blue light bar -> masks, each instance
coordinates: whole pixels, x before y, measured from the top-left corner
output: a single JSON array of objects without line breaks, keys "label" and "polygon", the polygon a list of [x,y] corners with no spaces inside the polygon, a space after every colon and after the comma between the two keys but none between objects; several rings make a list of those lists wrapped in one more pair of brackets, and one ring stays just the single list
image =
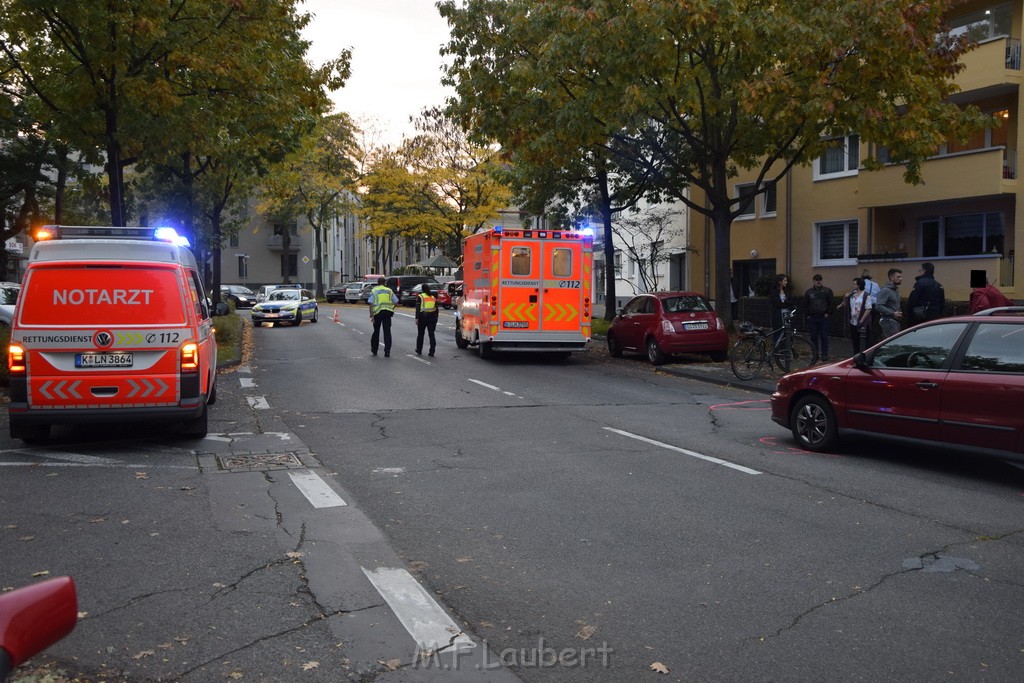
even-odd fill
[{"label": "blue light bar", "polygon": [[495,233],[502,233],[503,231],[503,226],[498,225],[500,226],[494,226],[493,231]]},{"label": "blue light bar", "polygon": [[592,227],[588,227],[580,230],[580,234],[585,238],[593,238],[595,233],[594,229]]},{"label": "blue light bar", "polygon": [[154,232],[154,238],[161,241],[166,241],[178,246],[190,247],[188,239],[181,235],[179,235],[173,227],[159,227]]}]

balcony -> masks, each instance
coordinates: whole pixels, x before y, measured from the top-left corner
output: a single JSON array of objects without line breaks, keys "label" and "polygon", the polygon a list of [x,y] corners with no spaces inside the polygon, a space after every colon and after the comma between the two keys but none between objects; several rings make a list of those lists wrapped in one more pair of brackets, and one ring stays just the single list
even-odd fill
[{"label": "balcony", "polygon": [[[1002,90],[1009,86],[1020,86],[1022,78],[1021,63],[1021,40],[1014,38],[998,38],[982,43],[962,56],[961,60],[965,67],[957,76],[955,80],[962,93],[967,94],[977,91],[994,90]],[[954,100],[962,99],[964,95],[954,96]]]},{"label": "balcony", "polygon": [[[284,252],[283,239],[283,235],[272,235],[267,238],[266,246],[269,250],[279,252]],[[288,253],[298,253],[301,249],[301,241],[298,235],[291,235]]]},{"label": "balcony", "polygon": [[1016,152],[1002,147],[995,147],[934,157],[924,162],[922,169],[923,184],[914,186],[903,181],[904,166],[895,164],[878,171],[859,171],[858,180],[861,208],[894,206],[1017,193]]}]

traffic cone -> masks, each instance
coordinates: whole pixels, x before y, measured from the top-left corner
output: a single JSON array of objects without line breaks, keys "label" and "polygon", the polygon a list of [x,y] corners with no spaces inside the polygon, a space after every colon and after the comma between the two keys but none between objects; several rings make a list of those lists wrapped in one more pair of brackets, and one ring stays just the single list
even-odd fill
[{"label": "traffic cone", "polygon": [[337,323],[340,322],[339,314],[337,309],[335,309],[332,317],[331,322]]}]

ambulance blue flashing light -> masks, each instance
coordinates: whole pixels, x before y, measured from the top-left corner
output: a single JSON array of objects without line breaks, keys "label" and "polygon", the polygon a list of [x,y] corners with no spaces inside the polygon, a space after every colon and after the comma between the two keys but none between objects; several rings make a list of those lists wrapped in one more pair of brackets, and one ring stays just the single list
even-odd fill
[{"label": "ambulance blue flashing light", "polygon": [[181,235],[179,235],[173,227],[159,227],[154,232],[154,238],[161,241],[166,241],[178,246],[189,247],[190,245],[188,239]]},{"label": "ambulance blue flashing light", "polygon": [[499,233],[499,234],[503,232],[503,226],[494,226],[493,231],[495,233]]},{"label": "ambulance blue flashing light", "polygon": [[593,238],[595,234],[595,230],[591,227],[587,227],[580,230],[580,234],[585,238]]}]

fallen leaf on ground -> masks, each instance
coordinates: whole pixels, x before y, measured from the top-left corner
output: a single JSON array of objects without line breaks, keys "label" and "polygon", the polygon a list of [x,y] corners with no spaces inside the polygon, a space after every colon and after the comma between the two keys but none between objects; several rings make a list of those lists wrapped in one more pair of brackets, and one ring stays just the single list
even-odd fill
[{"label": "fallen leaf on ground", "polygon": [[461,563],[467,563],[473,561],[471,557],[461,557],[456,559],[456,562]]},{"label": "fallen leaf on ground", "polygon": [[388,672],[397,670],[401,665],[401,660],[397,659],[391,659],[386,661],[378,660],[379,663],[386,668]]},{"label": "fallen leaf on ground", "polygon": [[137,479],[148,479],[149,477],[147,473],[145,472],[135,472],[134,478]]},{"label": "fallen leaf on ground", "polygon": [[587,640],[591,638],[597,630],[596,627],[589,625],[585,625],[580,629],[576,635],[576,637],[582,640]]},{"label": "fallen leaf on ground", "polygon": [[303,557],[305,553],[299,552],[288,552],[287,554],[286,552],[286,557],[293,559],[297,559]]},{"label": "fallen leaf on ground", "polygon": [[80,611],[76,614],[78,619],[83,619],[87,617],[89,613],[86,611]]},{"label": "fallen leaf on ground", "polygon": [[35,536],[33,535],[29,535],[27,536],[23,536],[18,538],[17,540],[23,542],[31,541],[34,540]]},{"label": "fallen leaf on ground", "polygon": [[90,524],[91,523],[95,524],[105,522],[107,518],[103,517],[98,517],[90,520]]},{"label": "fallen leaf on ground", "polygon": [[241,679],[244,674],[240,671],[236,670],[226,674],[226,678],[237,679]]},{"label": "fallen leaf on ground", "polygon": [[655,662],[650,665],[650,669],[658,673],[665,674],[669,674],[669,669],[665,665],[660,662]]},{"label": "fallen leaf on ground", "polygon": [[147,657],[152,656],[156,653],[154,650],[144,650],[131,657],[137,660]]},{"label": "fallen leaf on ground", "polygon": [[310,661],[303,664],[302,669],[306,671],[313,669],[318,668],[320,664],[318,661]]},{"label": "fallen leaf on ground", "polygon": [[50,574],[49,570],[45,570],[37,572],[31,574],[32,577],[39,577],[46,576]]}]

